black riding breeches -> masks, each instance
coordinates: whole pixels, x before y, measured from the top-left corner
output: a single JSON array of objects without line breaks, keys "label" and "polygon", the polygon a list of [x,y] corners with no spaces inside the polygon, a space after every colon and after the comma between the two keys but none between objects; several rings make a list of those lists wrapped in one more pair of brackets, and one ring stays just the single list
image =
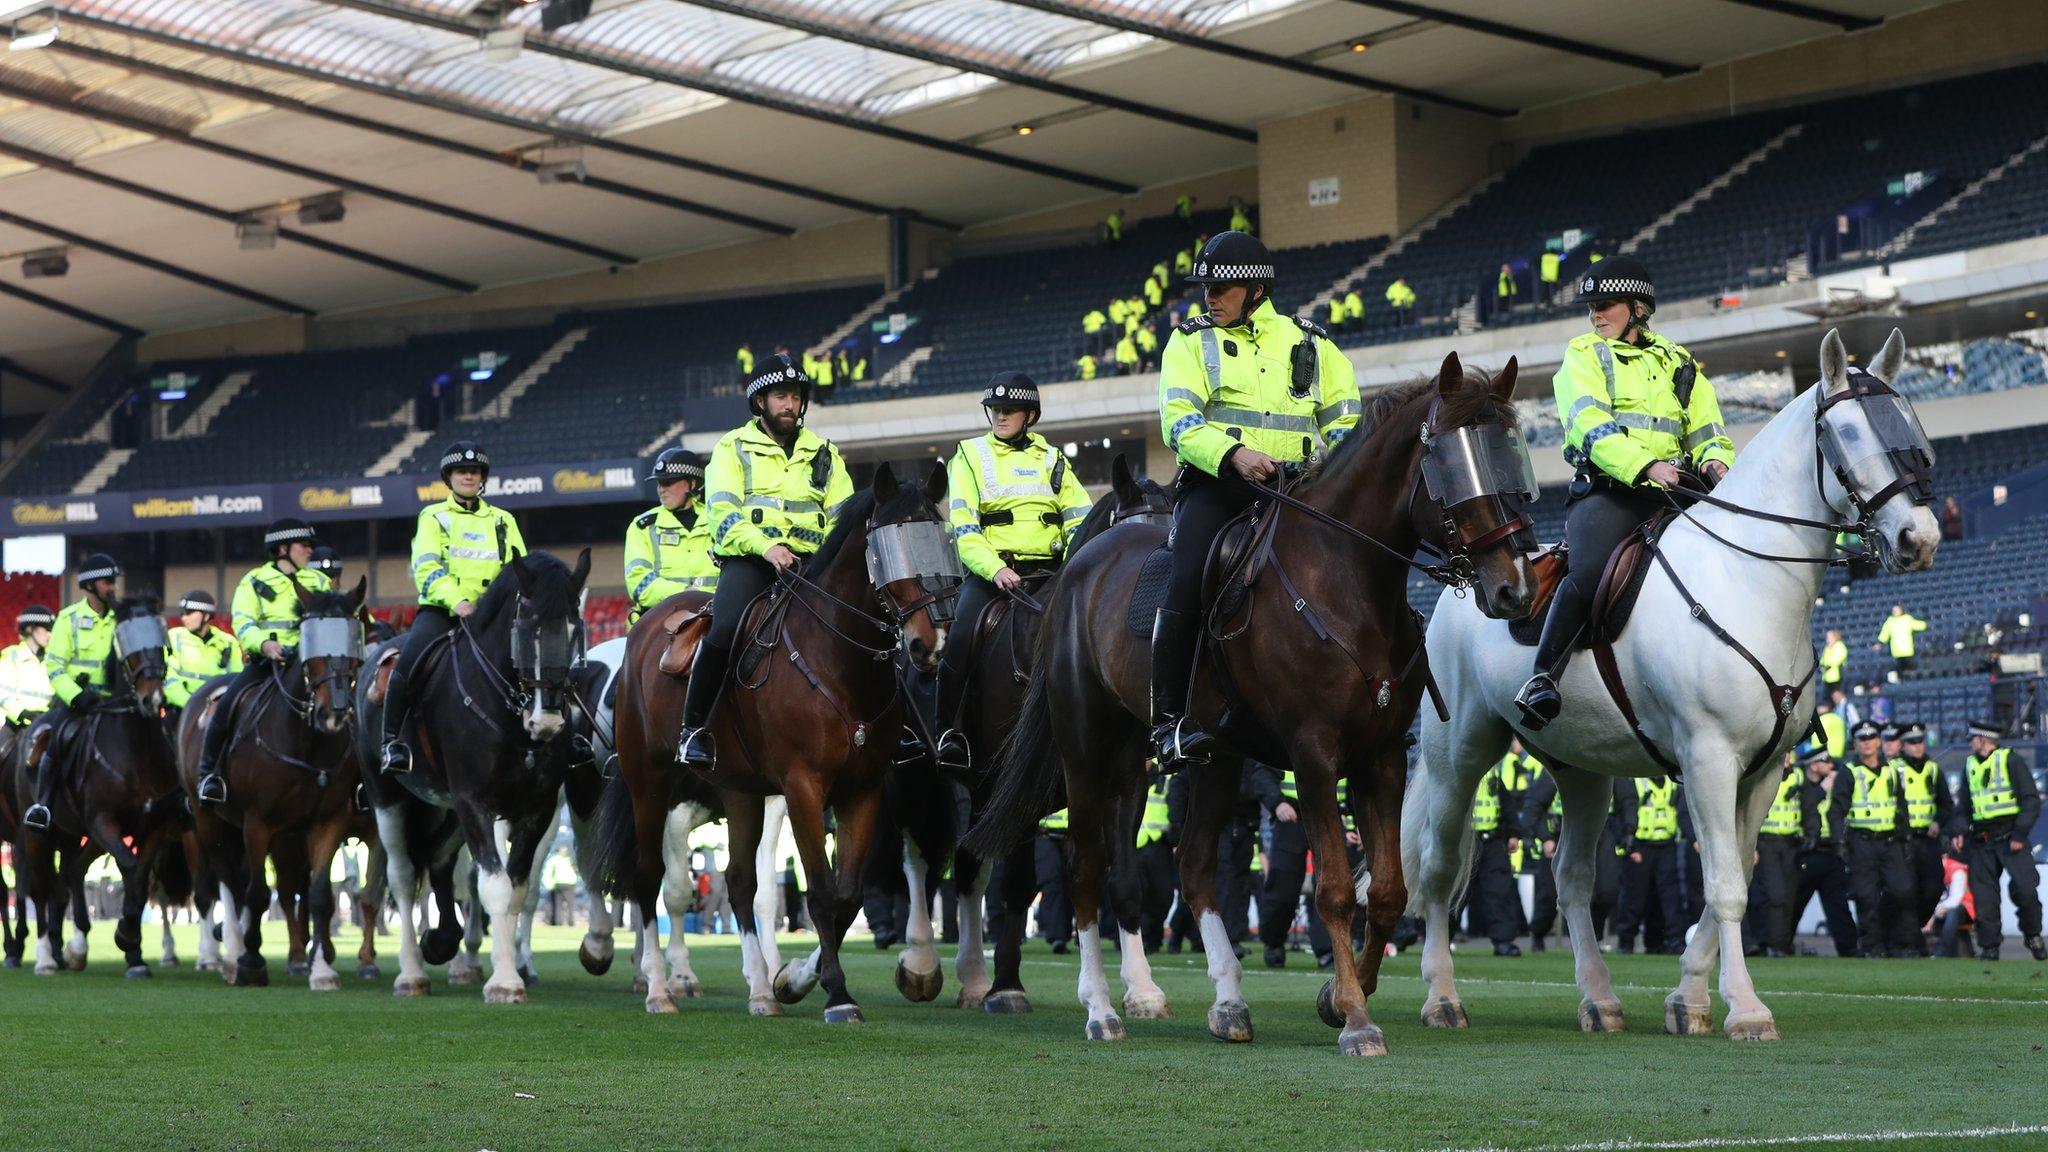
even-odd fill
[{"label": "black riding breeches", "polygon": [[405,634],[398,659],[389,682],[381,720],[382,733],[387,740],[397,739],[407,710],[410,688],[409,680],[428,647],[437,639],[453,630],[456,625],[456,618],[447,611],[438,607],[422,605],[417,611],[410,627]]},{"label": "black riding breeches", "polygon": [[760,556],[724,557],[712,606],[713,616],[705,646],[729,652],[750,603],[777,581],[774,566]]},{"label": "black riding breeches", "polygon": [[1191,466],[1182,468],[1171,536],[1172,566],[1164,607],[1172,611],[1191,614],[1201,609],[1201,588],[1210,548],[1220,531],[1232,518],[1256,501],[1260,493],[1232,471],[1224,478],[1214,477]]},{"label": "black riding breeches", "polygon": [[952,627],[942,658],[941,677],[966,677],[970,671],[970,661],[974,654],[977,628],[983,613],[989,604],[1002,594],[992,582],[970,573],[965,576],[959,590]]},{"label": "black riding breeches", "polygon": [[1598,484],[1589,494],[1571,503],[1567,512],[1568,573],[1557,588],[1553,612],[1571,612],[1560,620],[1576,625],[1570,631],[1575,634],[1591,613],[1593,598],[1606,565],[1617,547],[1662,505],[1654,492],[1625,489],[1618,485]]},{"label": "black riding breeches", "polygon": [[234,727],[234,709],[242,695],[268,678],[271,672],[271,662],[259,655],[248,657],[243,667],[223,691],[213,711],[204,734],[201,763],[202,772],[217,772],[219,761]]}]

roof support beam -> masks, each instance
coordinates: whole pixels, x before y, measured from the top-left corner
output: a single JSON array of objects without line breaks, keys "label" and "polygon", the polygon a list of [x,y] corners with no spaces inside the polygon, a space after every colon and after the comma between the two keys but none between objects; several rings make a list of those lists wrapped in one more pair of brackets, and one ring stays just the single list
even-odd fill
[{"label": "roof support beam", "polygon": [[608,264],[629,265],[638,262],[634,256],[484,215],[364,181],[316,169],[204,138],[157,122],[54,95],[0,79],[0,94],[41,106],[114,125],[248,163],[343,188],[508,235],[598,259]]},{"label": "roof support beam", "polygon": [[1830,10],[1792,0],[1727,0],[1727,2],[1809,21],[1836,25],[1846,31],[1858,31],[1875,27],[1883,23],[1882,19],[1865,17]]},{"label": "roof support beam", "polygon": [[60,394],[67,394],[71,391],[70,387],[61,381],[39,372],[24,367],[12,360],[5,357],[0,357],[0,375],[12,375],[27,382]]},{"label": "roof support beam", "polygon": [[988,76],[1016,85],[1088,104],[1124,112],[1249,143],[1257,143],[1257,131],[1142,102],[1091,91],[977,57],[958,54],[871,30],[873,25],[842,23],[813,8],[800,14],[783,7],[768,8],[726,0],[684,0],[691,5],[799,31],[929,63]]},{"label": "roof support beam", "polygon": [[[161,64],[60,40],[52,49],[100,63],[239,98],[431,148],[532,174],[542,166],[526,156],[502,153],[431,133],[392,125],[256,88]],[[612,193],[672,209],[780,236],[793,235],[797,229],[783,224],[591,175],[578,182],[581,186]]]},{"label": "roof support beam", "polygon": [[30,290],[0,279],[0,295],[7,295],[78,321],[122,336],[139,338],[146,334],[141,330],[118,321]]},{"label": "roof support beam", "polygon": [[1528,43],[1558,51],[1651,72],[1669,78],[1698,71],[1698,66],[1663,61],[1542,32],[1402,0],[1352,0],[1360,5],[1496,37]]},{"label": "roof support beam", "polygon": [[[1134,185],[1027,158],[1017,157],[776,96],[696,71],[674,71],[608,55],[570,44],[558,37],[528,27],[523,49],[654,82],[670,84],[833,126],[1122,195],[1136,193]],[[478,35],[485,26],[374,0],[325,0],[330,4],[463,35]]]},{"label": "roof support beam", "polygon": [[899,210],[918,222],[959,233],[961,225],[908,209],[899,209],[786,181],[617,141],[563,126],[523,118],[465,102],[327,71],[206,40],[189,38],[139,25],[127,25],[84,14],[66,11],[65,21],[284,74],[366,93],[451,115],[485,122],[668,167],[727,180],[868,215],[888,215]]},{"label": "roof support beam", "polygon": [[1499,117],[1511,114],[1513,110],[1485,105],[1348,72],[1306,61],[1236,45],[1151,22],[1134,19],[1071,0],[1005,0],[1013,4],[1103,26],[1148,36],[1170,43],[1224,55],[1247,62],[1285,70],[1358,89],[1394,95],[1474,113]]},{"label": "roof support beam", "polygon": [[309,317],[316,315],[316,309],[173,265],[145,255],[0,208],[0,221],[63,241],[68,244],[102,253],[120,260],[193,284],[277,310]]},{"label": "roof support beam", "polygon": [[[35,164],[47,170],[101,185],[232,225],[243,220],[240,214],[83,167],[57,156],[0,141],[0,154]],[[457,292],[472,293],[478,290],[477,285],[281,226],[278,230],[281,239]]]}]

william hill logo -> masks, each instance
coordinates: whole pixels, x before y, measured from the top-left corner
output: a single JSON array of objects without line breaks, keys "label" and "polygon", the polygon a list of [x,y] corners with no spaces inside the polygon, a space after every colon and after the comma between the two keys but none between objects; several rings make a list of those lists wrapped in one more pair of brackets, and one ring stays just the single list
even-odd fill
[{"label": "william hill logo", "polygon": [[37,502],[25,502],[15,505],[12,511],[12,519],[16,525],[26,527],[45,527],[97,521],[97,504],[89,501],[59,503]]},{"label": "william hill logo", "polygon": [[[546,490],[545,480],[539,476],[519,476],[502,478],[493,476],[486,483],[483,496],[486,500],[507,496],[542,495]],[[450,488],[439,479],[415,486],[416,496],[422,503],[435,503],[446,500],[450,495]]]},{"label": "william hill logo", "polygon": [[307,511],[330,511],[383,505],[383,491],[380,485],[352,485],[345,488],[318,486],[305,488],[299,493],[298,503],[301,509]]},{"label": "william hill logo", "polygon": [[551,478],[554,490],[559,493],[570,494],[636,487],[632,468],[608,468],[597,471],[575,468],[557,470]]},{"label": "william hill logo", "polygon": [[264,512],[264,499],[261,495],[225,496],[214,494],[204,494],[182,499],[154,497],[145,501],[130,502],[131,514],[138,519],[159,519],[257,513]]}]

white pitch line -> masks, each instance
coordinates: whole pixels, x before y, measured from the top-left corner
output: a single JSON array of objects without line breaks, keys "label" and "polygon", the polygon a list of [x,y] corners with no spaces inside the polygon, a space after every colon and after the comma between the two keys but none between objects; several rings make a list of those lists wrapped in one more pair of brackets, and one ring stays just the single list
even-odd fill
[{"label": "white pitch line", "polygon": [[2011,1125],[2006,1126],[1940,1130],[1903,1130],[1867,1133],[1826,1133],[1798,1136],[1781,1136],[1750,1138],[1705,1138],[1678,1140],[1638,1140],[1624,1139],[1576,1143],[1527,1146],[1517,1149],[1492,1144],[1446,1151],[1451,1152],[1680,1152],[1691,1149],[1762,1148],[1827,1144],[1874,1144],[1913,1140],[1944,1139],[1981,1139],[2006,1136],[2048,1134],[2048,1125]]}]

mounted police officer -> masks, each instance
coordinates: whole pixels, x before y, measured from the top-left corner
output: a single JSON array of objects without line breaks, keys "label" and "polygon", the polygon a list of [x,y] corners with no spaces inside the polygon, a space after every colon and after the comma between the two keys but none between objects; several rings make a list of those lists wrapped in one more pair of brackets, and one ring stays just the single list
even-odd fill
[{"label": "mounted police officer", "polygon": [[317,543],[313,529],[301,519],[285,518],[273,522],[266,530],[263,543],[271,559],[242,576],[231,602],[232,625],[246,661],[221,696],[206,731],[198,772],[198,799],[203,803],[223,803],[226,799],[225,781],[218,773],[219,760],[233,731],[233,707],[249,688],[265,681],[299,644],[299,623],[303,613],[297,589],[319,592],[332,590],[324,575],[307,569]]},{"label": "mounted police officer", "polygon": [[702,498],[704,475],[703,463],[695,452],[673,447],[659,454],[647,478],[656,483],[660,504],[633,518],[626,534],[624,553],[625,584],[632,602],[628,620],[635,623],[645,611],[669,597],[685,590],[715,591],[719,573],[711,557],[711,523]]},{"label": "mounted police officer", "polygon": [[747,402],[755,418],[723,436],[714,448],[705,470],[713,553],[721,566],[709,634],[697,652],[686,692],[677,756],[685,766],[706,771],[715,763],[716,748],[707,724],[729,667],[732,646],[747,606],[775,583],[780,572],[794,570],[826,541],[841,505],[854,494],[850,475],[837,449],[804,425],[814,383],[785,353],[763,358],[747,387]]},{"label": "mounted police officer", "polygon": [[2044,941],[2042,907],[2038,891],[2039,876],[2027,838],[2041,814],[2041,793],[2026,762],[2016,753],[1999,745],[2003,734],[1995,724],[1973,721],[1969,726],[1971,754],[1965,763],[1965,790],[1956,803],[1949,828],[1952,846],[1968,856],[1969,885],[1976,911],[1976,931],[1980,959],[1997,961],[2002,941],[2002,910],[1998,882],[2001,871],[2005,874],[2024,942],[2036,960],[2048,960],[2048,941]]},{"label": "mounted police officer", "polygon": [[116,623],[112,611],[122,570],[111,556],[96,552],[82,559],[75,581],[85,595],[57,614],[42,658],[55,700],[37,727],[43,747],[40,756],[32,756],[35,800],[22,814],[22,824],[30,830],[49,831],[51,820],[50,808],[66,725],[73,718],[87,715],[102,702],[107,685],[105,665],[112,650]]},{"label": "mounted police officer", "polygon": [[1084,486],[1071,472],[1064,454],[1032,429],[1042,412],[1038,385],[1024,373],[1010,372],[993,376],[980,401],[992,429],[987,434],[961,441],[948,465],[949,521],[959,557],[966,572],[957,603],[954,627],[940,665],[933,730],[941,733],[934,753],[941,767],[964,772],[971,764],[971,750],[957,725],[981,616],[991,601],[1024,585],[1027,572],[1044,572],[1060,564],[1091,504]]},{"label": "mounted police officer", "polygon": [[227,632],[212,626],[212,618],[219,608],[214,596],[202,590],[192,590],[178,601],[180,624],[168,631],[169,655],[164,699],[171,708],[183,709],[195,692],[211,677],[243,670],[244,661],[241,648]]},{"label": "mounted police officer", "polygon": [[1221,527],[1258,498],[1261,486],[1278,482],[1282,467],[1325,454],[1357,423],[1361,406],[1352,365],[1314,321],[1279,315],[1270,298],[1277,270],[1265,244],[1240,230],[1220,233],[1203,247],[1186,281],[1204,286],[1207,314],[1178,324],[1161,356],[1161,432],[1180,462],[1170,576],[1165,603],[1155,618],[1151,655],[1151,698],[1153,754],[1164,771],[1203,757],[1211,736],[1191,728],[1183,719],[1199,640],[1201,586],[1209,550]]},{"label": "mounted police officer", "polygon": [[0,651],[0,715],[8,726],[23,727],[50,708],[53,692],[43,661],[57,616],[47,607],[32,604],[25,607],[17,617],[18,642]]},{"label": "mounted police officer", "polygon": [[427,647],[473,613],[475,604],[506,563],[527,550],[513,514],[483,500],[491,465],[489,455],[475,441],[463,440],[451,444],[440,459],[440,475],[450,492],[446,500],[424,507],[419,514],[411,548],[411,574],[418,592],[419,606],[388,685],[382,720],[382,769],[387,772],[411,771],[411,753],[401,739],[409,678]]},{"label": "mounted police officer", "polygon": [[1614,549],[1665,502],[1660,492],[1679,486],[1682,465],[1689,462],[1715,484],[1736,458],[1726,433],[1715,390],[1687,351],[1647,327],[1656,302],[1648,268],[1631,257],[1616,257],[1589,268],[1580,283],[1579,302],[1587,306],[1594,331],[1572,339],[1553,381],[1565,435],[1564,456],[1579,470],[1570,488],[1566,532],[1569,570],[1555,592],[1535,659],[1534,673],[1515,698],[1526,729],[1536,732],[1556,718],[1563,704],[1556,681],[1590,613],[1598,581]]},{"label": "mounted police officer", "polygon": [[327,545],[317,545],[314,550],[307,566],[309,570],[320,574],[328,580],[330,587],[338,589],[341,585],[343,566],[339,553],[332,547]]}]

